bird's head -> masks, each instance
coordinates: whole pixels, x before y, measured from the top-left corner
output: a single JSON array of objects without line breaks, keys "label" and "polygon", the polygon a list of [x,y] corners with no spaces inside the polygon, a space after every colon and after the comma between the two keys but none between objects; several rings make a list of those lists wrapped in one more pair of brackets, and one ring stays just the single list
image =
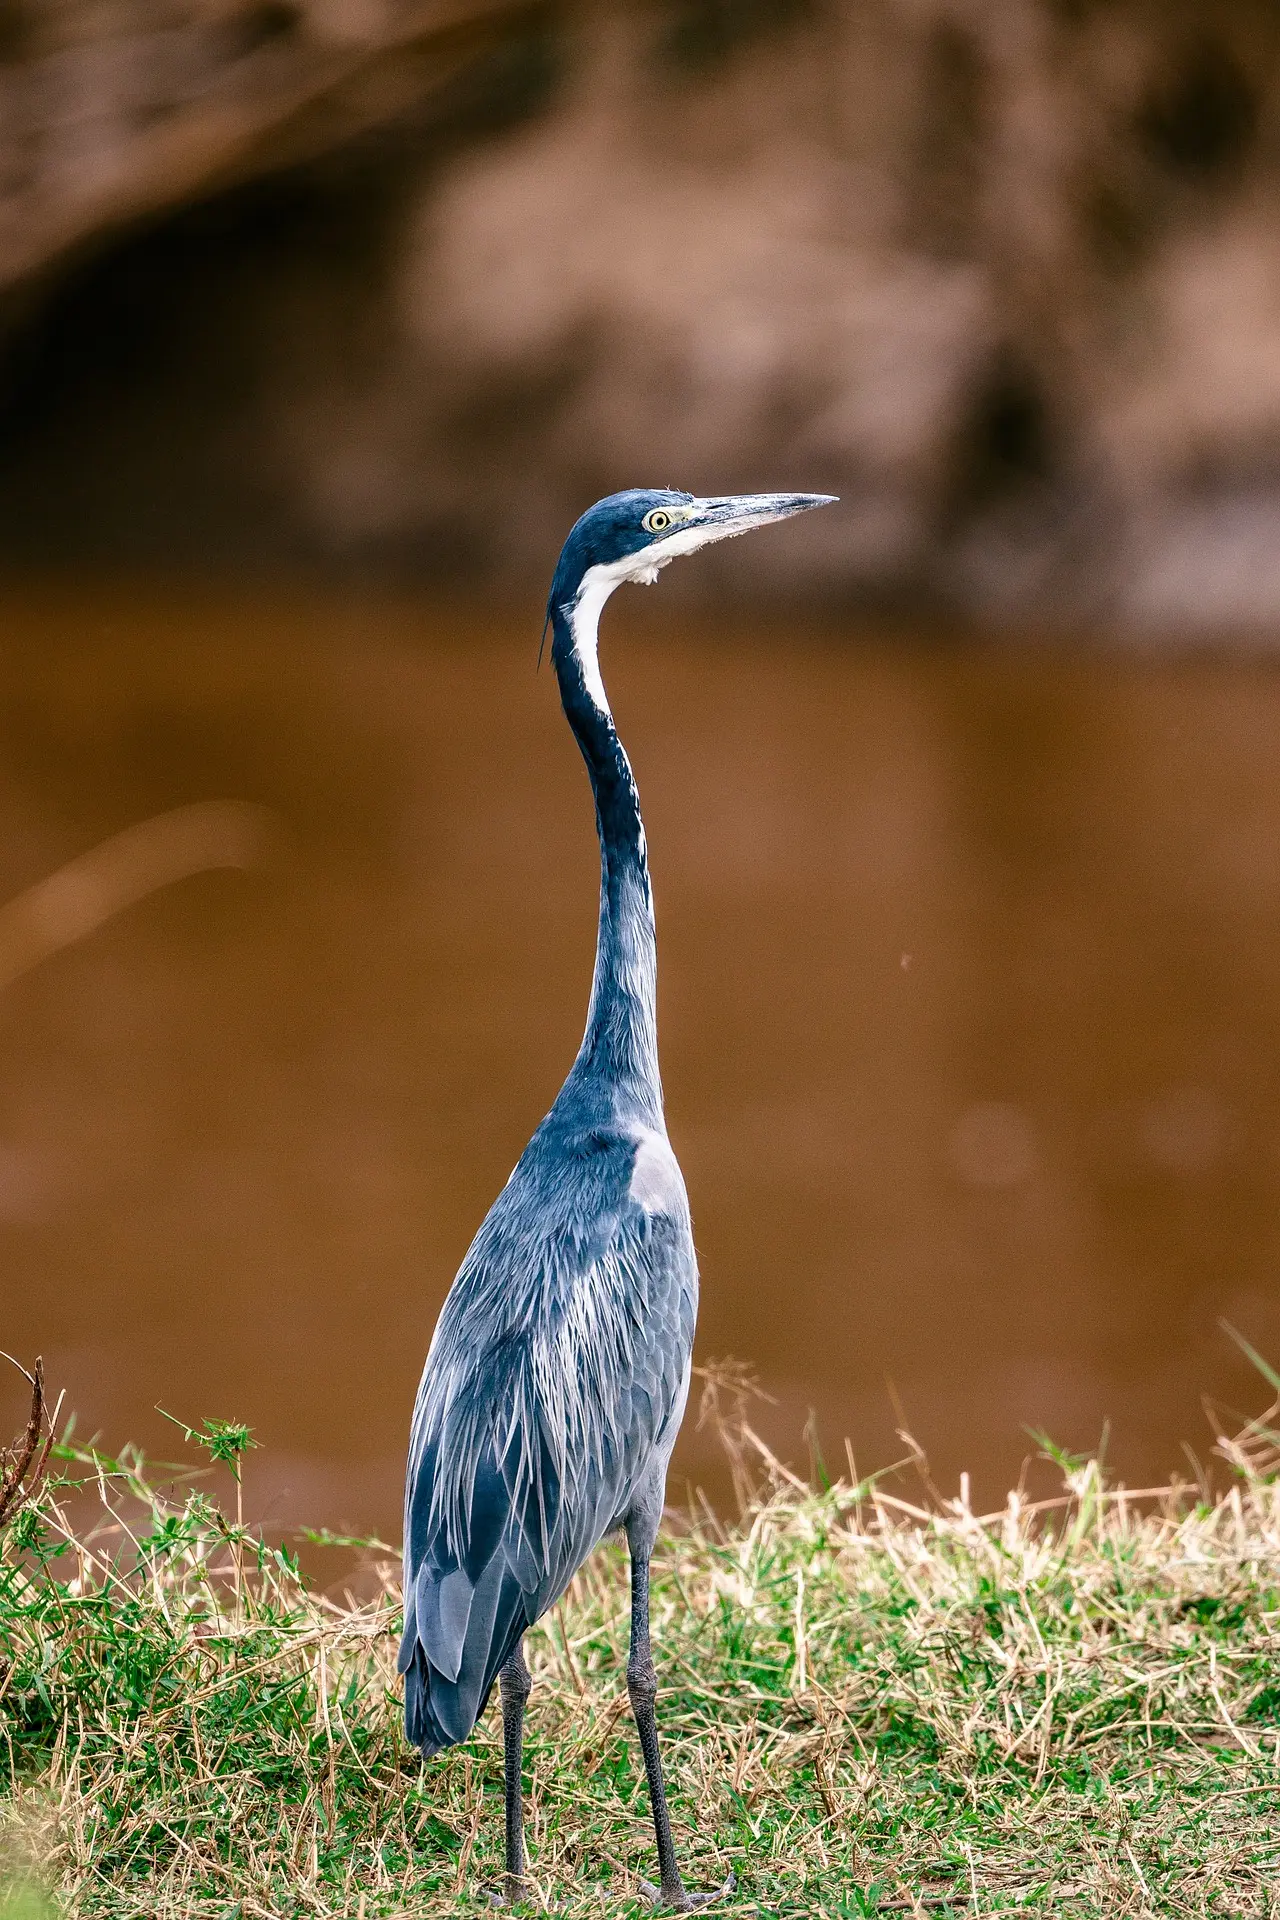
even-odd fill
[{"label": "bird's head", "polygon": [[561,553],[548,602],[549,619],[558,611],[571,618],[573,607],[586,596],[601,603],[621,583],[651,584],[671,559],[833,501],[834,496],[806,494],[767,494],[701,498],[675,490],[632,489],[603,498],[583,514],[572,529]]}]

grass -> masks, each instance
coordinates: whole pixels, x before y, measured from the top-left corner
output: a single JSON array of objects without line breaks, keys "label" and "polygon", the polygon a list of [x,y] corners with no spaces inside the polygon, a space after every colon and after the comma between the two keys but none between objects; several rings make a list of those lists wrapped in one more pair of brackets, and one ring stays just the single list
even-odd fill
[{"label": "grass", "polygon": [[[762,1455],[764,1480],[734,1526],[693,1518],[663,1539],[654,1573],[661,1718],[681,1855],[691,1884],[738,1883],[716,1911],[780,1914],[1280,1915],[1280,1500],[1273,1435],[1261,1422],[1225,1449],[1234,1480],[1220,1499],[1172,1489],[1150,1498],[1106,1487],[1095,1463],[1064,1460],[1061,1497],[978,1517],[958,1503],[901,1500],[874,1484],[810,1490]],[[0,1840],[12,1882],[3,1920],[32,1920],[45,1911],[111,1917],[422,1916],[478,1911],[501,1872],[501,1745],[493,1706],[468,1744],[423,1767],[402,1739],[394,1664],[400,1610],[394,1560],[367,1554],[362,1597],[337,1600],[308,1589],[290,1555],[255,1538],[203,1491],[125,1456],[64,1449],[55,1474],[9,1522],[0,1559]],[[626,1579],[622,1554],[605,1550],[528,1642],[535,1680],[526,1756],[531,1869],[544,1899],[568,1915],[648,1913],[638,1879],[654,1871],[645,1789],[625,1695]],[[219,1437],[236,1471],[235,1429],[208,1426],[193,1439]]]}]

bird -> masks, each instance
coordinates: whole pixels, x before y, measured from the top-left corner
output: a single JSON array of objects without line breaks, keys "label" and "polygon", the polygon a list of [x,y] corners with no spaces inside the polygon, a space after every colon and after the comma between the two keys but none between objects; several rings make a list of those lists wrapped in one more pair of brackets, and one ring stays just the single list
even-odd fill
[{"label": "bird", "polygon": [[672,559],[831,502],[835,496],[781,493],[703,498],[672,489],[628,489],[597,502],[572,526],[555,570],[544,621],[564,714],[586,765],[595,806],[602,869],[596,953],[584,1038],[564,1084],[477,1232],[438,1316],[412,1414],[404,1516],[404,1630],[399,1655],[407,1736],[426,1759],[469,1736],[498,1681],[504,1736],[506,1846],[502,1901],[515,1905],[528,1897],[523,1827],[523,1718],[531,1686],[522,1640],[605,1536],[623,1529],[630,1555],[630,1644],[626,1682],[646,1771],[660,1874],[655,1900],[680,1913],[713,1896],[688,1892],[677,1863],[659,1753],[649,1615],[649,1566],[663,1510],[667,1470],[688,1397],[699,1279],[685,1182],[667,1135],[657,1046],[655,915],[638,789],[610,707],[599,665],[598,628],[603,605],[622,583],[652,584]]}]

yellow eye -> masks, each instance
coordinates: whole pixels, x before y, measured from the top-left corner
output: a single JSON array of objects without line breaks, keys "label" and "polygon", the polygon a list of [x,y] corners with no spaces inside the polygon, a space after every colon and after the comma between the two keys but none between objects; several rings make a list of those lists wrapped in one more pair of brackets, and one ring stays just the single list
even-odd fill
[{"label": "yellow eye", "polygon": [[668,511],[659,508],[650,511],[642,520],[642,527],[652,533],[659,533],[667,529],[671,523],[671,515]]}]

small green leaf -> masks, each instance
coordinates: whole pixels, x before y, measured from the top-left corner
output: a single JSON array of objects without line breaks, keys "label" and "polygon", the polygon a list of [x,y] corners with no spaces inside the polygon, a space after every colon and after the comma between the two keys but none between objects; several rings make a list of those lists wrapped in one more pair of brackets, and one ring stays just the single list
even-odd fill
[{"label": "small green leaf", "polygon": [[205,1419],[198,1428],[188,1425],[158,1405],[156,1411],[182,1431],[187,1442],[204,1447],[214,1463],[226,1465],[238,1482],[240,1475],[239,1463],[245,1451],[259,1447],[248,1425],[242,1422]]}]

